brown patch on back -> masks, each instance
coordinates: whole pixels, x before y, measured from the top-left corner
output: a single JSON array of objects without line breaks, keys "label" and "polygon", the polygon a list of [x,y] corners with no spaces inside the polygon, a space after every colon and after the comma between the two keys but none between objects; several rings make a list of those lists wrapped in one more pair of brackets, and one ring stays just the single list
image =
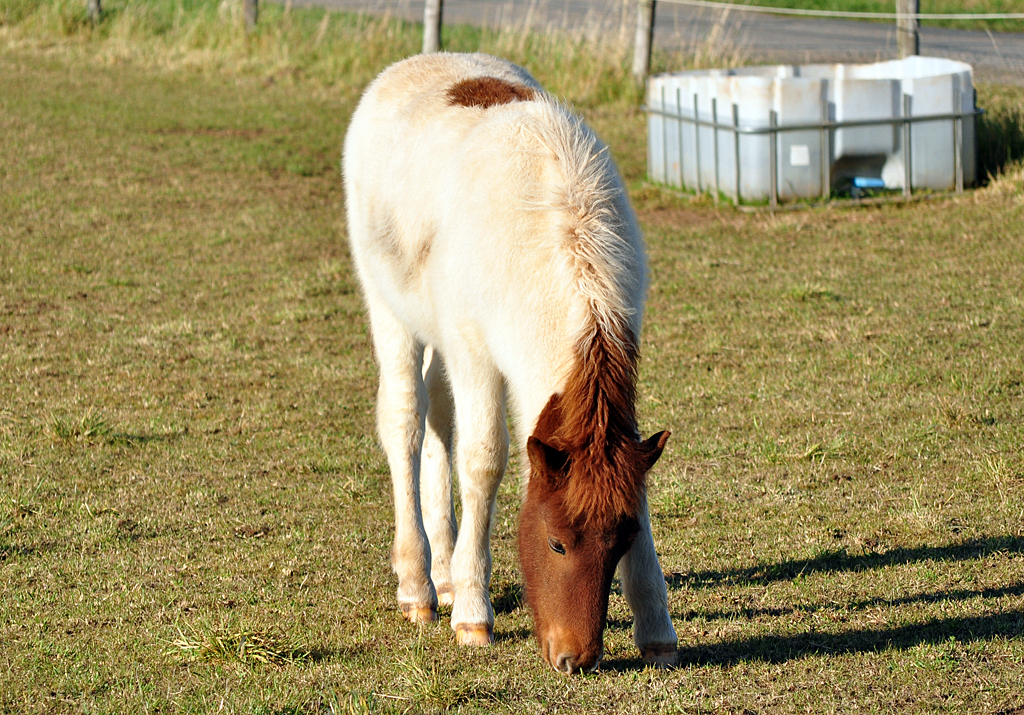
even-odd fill
[{"label": "brown patch on back", "polygon": [[498,78],[487,76],[463,80],[452,86],[448,91],[447,95],[450,105],[455,106],[487,108],[519,101],[530,101],[536,97],[536,90],[526,86],[514,84]]}]

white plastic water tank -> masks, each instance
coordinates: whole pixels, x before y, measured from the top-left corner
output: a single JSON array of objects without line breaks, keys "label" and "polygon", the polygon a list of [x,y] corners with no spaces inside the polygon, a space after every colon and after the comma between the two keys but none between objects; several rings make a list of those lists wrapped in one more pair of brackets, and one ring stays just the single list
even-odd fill
[{"label": "white plastic water tank", "polygon": [[698,191],[717,191],[741,201],[788,200],[829,196],[856,184],[896,189],[954,190],[975,182],[975,101],[970,64],[941,58],[913,56],[905,59],[871,64],[793,65],[682,72],[652,76],[648,84],[648,172],[652,181]]}]

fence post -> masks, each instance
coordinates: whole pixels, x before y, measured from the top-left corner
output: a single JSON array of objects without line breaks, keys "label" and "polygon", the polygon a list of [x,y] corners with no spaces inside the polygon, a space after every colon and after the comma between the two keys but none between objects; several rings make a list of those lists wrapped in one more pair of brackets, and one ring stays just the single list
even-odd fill
[{"label": "fence post", "polygon": [[637,22],[636,29],[632,72],[637,81],[643,81],[649,73],[652,48],[655,12],[655,0],[638,0]]},{"label": "fence post", "polygon": [[896,0],[898,57],[901,59],[910,56],[919,54],[919,37],[918,28],[919,22],[917,16],[919,12],[919,0]]},{"label": "fence post", "polygon": [[102,11],[101,0],[87,0],[87,16],[90,22],[97,23],[101,20]]},{"label": "fence post", "polygon": [[422,52],[426,53],[439,52],[441,44],[442,12],[443,0],[426,0],[424,7],[424,31]]},{"label": "fence post", "polygon": [[251,32],[255,30],[258,18],[258,0],[244,0],[243,5],[243,16],[246,32]]}]

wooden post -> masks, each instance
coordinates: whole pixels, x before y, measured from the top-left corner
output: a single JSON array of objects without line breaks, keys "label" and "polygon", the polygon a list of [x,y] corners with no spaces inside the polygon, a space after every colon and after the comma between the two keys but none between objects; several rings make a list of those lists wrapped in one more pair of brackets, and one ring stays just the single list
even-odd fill
[{"label": "wooden post", "polygon": [[634,49],[634,56],[632,72],[637,81],[644,81],[649,73],[652,48],[655,13],[655,0],[638,0],[637,20]]},{"label": "wooden post", "polygon": [[910,56],[919,54],[919,39],[918,26],[919,0],[896,0],[898,57],[901,59]]},{"label": "wooden post", "polygon": [[243,16],[246,32],[251,32],[255,30],[258,18],[258,0],[243,0]]},{"label": "wooden post", "polygon": [[442,10],[443,0],[426,0],[424,7],[424,26],[423,45],[422,52],[427,53],[438,52],[441,48]]},{"label": "wooden post", "polygon": [[87,0],[87,16],[90,22],[94,24],[100,22],[102,13],[101,0]]}]

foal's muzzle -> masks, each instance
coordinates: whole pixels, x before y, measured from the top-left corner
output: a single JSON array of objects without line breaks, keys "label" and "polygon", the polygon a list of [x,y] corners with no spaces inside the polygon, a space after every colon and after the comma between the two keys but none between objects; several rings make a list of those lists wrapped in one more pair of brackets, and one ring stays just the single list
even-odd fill
[{"label": "foal's muzzle", "polygon": [[545,660],[557,671],[568,674],[583,672],[590,673],[597,669],[603,656],[603,644],[594,652],[576,652],[572,649],[555,643],[554,637],[548,639],[544,652]]}]

